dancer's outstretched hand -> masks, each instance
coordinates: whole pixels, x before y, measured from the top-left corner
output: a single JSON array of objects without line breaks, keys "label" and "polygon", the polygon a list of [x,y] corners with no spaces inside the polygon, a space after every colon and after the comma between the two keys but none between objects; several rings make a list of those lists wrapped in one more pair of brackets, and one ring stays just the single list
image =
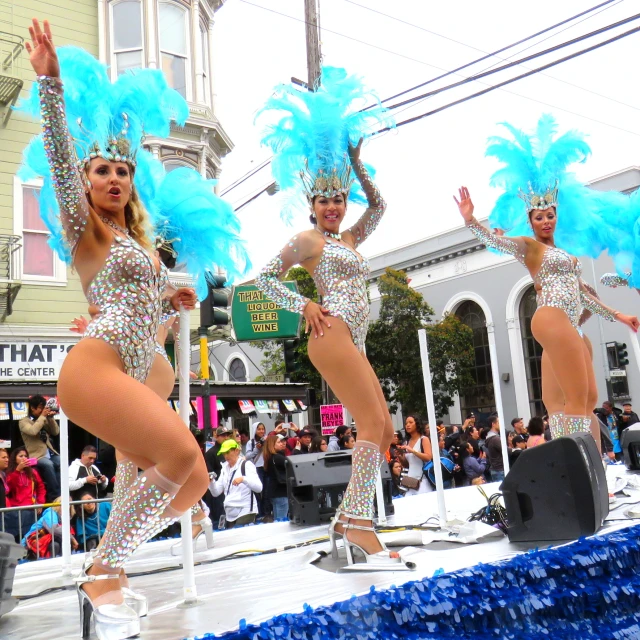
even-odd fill
[{"label": "dancer's outstretched hand", "polygon": [[621,313],[617,313],[615,317],[617,320],[633,329],[636,333],[640,327],[640,322],[636,316],[631,316]]},{"label": "dancer's outstretched hand", "polygon": [[460,213],[465,221],[465,222],[469,222],[473,219],[474,206],[471,200],[469,192],[467,188],[463,186],[459,190],[459,200],[454,195],[454,200],[458,206]]},{"label": "dancer's outstretched hand", "polygon": [[349,145],[349,156],[352,163],[359,161],[360,157],[361,148],[363,143],[363,138],[361,138],[356,146]]},{"label": "dancer's outstretched hand", "polygon": [[89,322],[85,317],[81,316],[72,320],[72,326],[68,329],[72,332],[82,335],[84,334],[89,324]]},{"label": "dancer's outstretched hand", "polygon": [[331,326],[326,316],[331,312],[323,307],[312,301],[309,301],[306,305],[303,313],[306,323],[305,333],[308,334],[313,330],[314,338],[325,335],[324,334],[323,322],[329,329]]},{"label": "dancer's outstretched hand", "polygon": [[37,76],[59,77],[60,71],[58,57],[53,42],[51,30],[48,20],[44,20],[42,29],[38,20],[35,17],[29,30],[31,38],[31,42],[25,41],[25,47],[29,55],[30,62]]}]

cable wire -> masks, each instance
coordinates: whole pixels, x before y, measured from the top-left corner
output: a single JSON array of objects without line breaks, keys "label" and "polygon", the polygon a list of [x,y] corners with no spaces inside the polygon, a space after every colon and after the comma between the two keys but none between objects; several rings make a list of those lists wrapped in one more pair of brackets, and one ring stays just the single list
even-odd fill
[{"label": "cable wire", "polygon": [[[518,41],[487,54],[475,60],[465,64],[452,70],[447,70],[445,74],[429,80],[387,98],[381,101],[383,103],[390,101],[415,90],[448,76],[456,73],[485,60],[496,56],[501,53],[539,36],[555,29],[593,11],[606,5],[611,4],[615,0],[608,0],[604,2],[562,21],[524,38]],[[459,42],[445,36],[439,36],[454,42]],[[358,4],[350,0],[345,0],[354,4]],[[435,33],[425,29],[424,30],[430,33]],[[367,108],[371,108],[375,105],[373,105]],[[423,29],[421,26],[417,28]]]},{"label": "cable wire", "polygon": [[[522,74],[486,88],[480,91],[427,112],[400,122],[395,125],[395,129],[410,123],[415,122],[429,116],[488,93],[517,81],[535,74],[542,70],[555,66],[569,60],[607,45],[611,43],[640,31],[640,27],[635,28],[592,46],[574,53]],[[587,118],[591,120],[634,135],[640,135],[636,133],[611,124],[596,120],[592,118]],[[377,135],[393,129],[390,126],[376,132]],[[586,117],[574,112],[570,112],[582,117]]]},{"label": "cable wire", "polygon": [[[420,95],[408,99],[387,107],[390,109],[397,108],[438,94],[448,90],[489,76],[545,55],[582,41],[636,20],[640,19],[640,13],[629,17],[573,39],[517,60],[508,62],[501,66],[490,69],[456,82]],[[549,67],[538,67],[540,68],[528,70],[538,74],[541,69]],[[568,56],[554,63],[554,65],[572,58]],[[579,55],[591,49],[587,49],[577,53]],[[625,105],[633,108],[639,110],[638,108],[631,105]],[[614,40],[604,42],[606,44]]]},{"label": "cable wire", "polygon": [[259,166],[252,169],[239,178],[223,190],[220,195],[223,196],[230,191],[244,182],[258,172],[270,164],[272,158],[268,158],[259,165]]}]

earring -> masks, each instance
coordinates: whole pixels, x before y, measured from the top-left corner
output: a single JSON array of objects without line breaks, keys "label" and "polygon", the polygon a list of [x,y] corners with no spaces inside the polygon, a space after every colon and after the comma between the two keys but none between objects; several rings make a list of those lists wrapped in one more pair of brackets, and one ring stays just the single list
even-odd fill
[{"label": "earring", "polygon": [[91,182],[88,178],[86,178],[85,183],[85,185],[88,191],[89,191],[93,190],[93,186]]}]

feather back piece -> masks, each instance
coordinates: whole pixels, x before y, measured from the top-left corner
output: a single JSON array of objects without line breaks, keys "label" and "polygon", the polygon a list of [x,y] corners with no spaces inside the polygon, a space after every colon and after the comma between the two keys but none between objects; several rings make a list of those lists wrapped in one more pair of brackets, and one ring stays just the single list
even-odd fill
[{"label": "feather back piece", "polygon": [[207,276],[218,268],[225,271],[228,281],[232,281],[245,273],[251,267],[245,244],[240,237],[240,222],[230,204],[223,200],[214,193],[215,180],[207,180],[194,170],[187,167],[181,167],[166,174],[158,189],[158,196],[154,204],[154,229],[162,242],[171,246],[176,255],[177,264],[184,265],[186,270],[195,280],[195,290],[200,301],[207,296]]},{"label": "feather back piece", "polygon": [[[367,202],[358,184],[351,189],[352,182],[348,157],[349,144],[356,145],[360,138],[368,138],[379,126],[394,127],[394,121],[388,110],[381,105],[376,95],[365,87],[361,78],[347,74],[345,69],[325,66],[322,70],[321,82],[316,91],[308,91],[289,84],[277,86],[274,92],[256,117],[269,116],[261,142],[273,152],[272,173],[279,189],[291,197],[282,214],[285,219],[290,218],[294,208],[303,202],[302,194],[311,199],[315,195],[333,195],[338,192],[347,193],[350,201],[361,204]],[[378,106],[362,111],[373,100]]]},{"label": "feather back piece", "polygon": [[558,136],[555,119],[548,114],[541,117],[534,133],[530,135],[506,123],[501,123],[509,131],[510,137],[491,137],[485,154],[499,160],[504,165],[491,176],[491,185],[503,189],[489,217],[489,226],[504,230],[507,236],[533,236],[533,231],[529,221],[529,211],[534,208],[557,207],[556,245],[574,255],[596,257],[614,244],[614,221],[619,220],[628,206],[627,198],[618,192],[601,192],[592,190],[577,179],[569,169],[574,163],[586,161],[591,151],[582,134],[572,130]]}]

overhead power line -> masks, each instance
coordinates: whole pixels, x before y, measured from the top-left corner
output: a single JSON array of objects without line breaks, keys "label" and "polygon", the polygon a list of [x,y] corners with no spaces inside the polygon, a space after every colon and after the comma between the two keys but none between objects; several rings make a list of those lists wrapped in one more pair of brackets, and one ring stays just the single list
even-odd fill
[{"label": "overhead power line", "polygon": [[220,195],[223,196],[236,187],[240,185],[261,170],[270,164],[271,160],[269,157],[258,166],[252,169],[248,172],[239,178],[223,190]]},{"label": "overhead power line", "polygon": [[[445,70],[446,73],[419,84],[387,98],[380,102],[384,103],[402,96],[410,92],[449,76],[457,73],[465,69],[497,55],[546,33],[575,20],[604,6],[611,4],[615,0],[606,0],[606,1],[564,20],[515,42],[485,55],[477,59],[451,70]],[[369,108],[374,107],[372,104]],[[346,1],[351,3],[351,0]],[[449,39],[445,36],[440,36]],[[351,4],[358,4],[353,2]]]},{"label": "overhead power line", "polygon": [[[602,47],[640,31],[640,26],[628,31],[569,55],[527,72],[494,85],[489,86],[485,89],[422,114],[397,123],[395,128],[417,121],[445,110],[452,107],[470,100],[542,71]],[[640,135],[613,125],[607,125],[636,135]],[[378,134],[391,130],[391,127],[387,127],[375,133]]]},{"label": "overhead power line", "polygon": [[[633,21],[640,19],[640,13],[629,17],[573,39],[525,57],[515,61],[508,62],[504,65],[487,70],[459,81],[392,105],[387,108],[392,109],[397,108],[425,98],[433,96],[448,90],[489,76],[529,61],[575,44],[584,40],[595,36],[616,28]],[[555,65],[570,59],[575,56],[567,56],[549,65],[554,67]],[[549,67],[540,67],[536,69],[530,69],[531,72],[538,73],[543,69]],[[593,49],[584,49],[576,55],[579,55]],[[526,77],[527,74],[523,74],[517,78]],[[626,105],[635,109],[639,109],[630,105]],[[605,44],[615,40],[605,41]]]},{"label": "overhead power line", "polygon": [[[496,54],[491,53],[464,42],[425,28],[394,16],[351,0],[344,1],[368,11],[459,45],[487,55],[486,56],[426,82],[428,84],[453,74],[467,66],[475,65],[489,57],[497,57],[498,61],[481,70],[481,72],[491,69],[503,62],[510,60],[514,57],[572,28],[619,4],[625,0],[615,0],[614,4],[611,4],[612,0],[596,6],[569,19],[570,21],[584,15],[589,14],[581,20],[562,29],[506,57],[500,57]],[[547,77],[551,78],[556,81],[574,87],[591,94],[616,103],[639,111],[639,108],[593,90],[552,75],[542,73]],[[514,47],[558,26],[558,24],[511,45],[507,48]],[[421,87],[417,85],[415,88],[406,90],[403,94]],[[385,99],[383,103],[388,101],[394,97]],[[591,13],[597,9],[601,9],[595,13]]]}]

